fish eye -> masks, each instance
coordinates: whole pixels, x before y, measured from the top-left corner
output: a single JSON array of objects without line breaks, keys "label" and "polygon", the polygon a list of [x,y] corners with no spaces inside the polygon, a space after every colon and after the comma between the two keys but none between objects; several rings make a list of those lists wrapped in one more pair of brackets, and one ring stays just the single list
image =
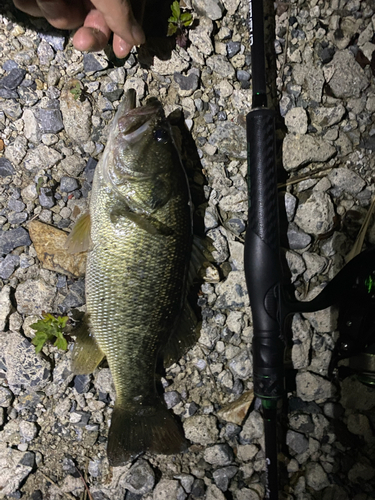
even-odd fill
[{"label": "fish eye", "polygon": [[156,141],[160,143],[165,144],[167,143],[169,139],[169,135],[167,130],[163,128],[157,128],[159,129],[155,129],[153,134]]}]

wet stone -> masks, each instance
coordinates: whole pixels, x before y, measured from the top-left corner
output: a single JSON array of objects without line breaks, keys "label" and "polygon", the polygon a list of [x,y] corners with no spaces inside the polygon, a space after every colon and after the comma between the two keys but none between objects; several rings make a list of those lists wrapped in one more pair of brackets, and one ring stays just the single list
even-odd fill
[{"label": "wet stone", "polygon": [[13,68],[15,69],[11,69],[9,73],[0,80],[0,87],[12,90],[17,88],[23,80],[26,74],[26,70],[19,68]]},{"label": "wet stone", "polygon": [[4,231],[0,233],[0,254],[8,254],[14,249],[21,246],[29,246],[31,243],[28,232],[23,228],[17,228],[8,231]]}]

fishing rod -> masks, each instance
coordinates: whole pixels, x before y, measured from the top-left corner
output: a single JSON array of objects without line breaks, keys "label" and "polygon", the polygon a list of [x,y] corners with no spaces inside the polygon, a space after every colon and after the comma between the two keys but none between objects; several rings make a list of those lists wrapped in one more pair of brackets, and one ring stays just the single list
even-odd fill
[{"label": "fishing rod", "polygon": [[[300,302],[295,300],[282,285],[280,253],[275,134],[275,112],[267,106],[263,0],[250,0],[249,26],[252,62],[252,109],[246,116],[248,152],[248,185],[249,201],[244,260],[245,275],[252,311],[254,332],[252,349],[254,394],[260,401],[264,424],[266,475],[266,499],[278,500],[279,493],[277,456],[278,452],[277,425],[278,409],[284,395],[284,354],[285,348],[284,327],[286,318],[296,312],[314,312],[338,303],[339,315],[340,340],[332,358],[332,365],[339,360],[368,349],[367,366],[371,369],[375,364],[375,347],[370,345],[375,343],[375,247],[367,250],[350,261],[311,302]],[[360,315],[355,304],[361,304]]]}]

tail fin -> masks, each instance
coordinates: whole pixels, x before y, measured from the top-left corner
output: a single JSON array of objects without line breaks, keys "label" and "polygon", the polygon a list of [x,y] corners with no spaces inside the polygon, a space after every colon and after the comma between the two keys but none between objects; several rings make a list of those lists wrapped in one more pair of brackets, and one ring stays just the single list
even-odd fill
[{"label": "tail fin", "polygon": [[142,408],[142,415],[136,412],[130,413],[129,409],[123,406],[115,405],[110,426],[107,450],[108,459],[111,466],[120,466],[135,458],[144,452],[148,452],[167,455],[174,454],[186,451],[187,447],[187,442],[184,436],[182,427],[171,412],[165,407],[161,401],[158,401],[155,406]]}]

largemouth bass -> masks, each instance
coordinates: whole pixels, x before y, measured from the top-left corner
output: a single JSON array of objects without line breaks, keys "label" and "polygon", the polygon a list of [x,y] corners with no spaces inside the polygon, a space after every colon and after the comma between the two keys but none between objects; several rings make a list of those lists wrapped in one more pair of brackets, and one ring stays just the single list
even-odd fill
[{"label": "largemouth bass", "polygon": [[72,251],[82,250],[89,234],[91,241],[87,259],[86,288],[87,315],[90,335],[78,335],[73,355],[74,372],[79,373],[91,373],[105,355],[111,371],[116,391],[116,400],[111,420],[107,450],[110,464],[115,466],[123,464],[145,451],[166,454],[179,453],[187,447],[181,426],[163,403],[156,389],[155,370],[160,351],[180,327],[186,298],[188,269],[192,242],[192,221],[190,195],[186,175],[173,142],[169,125],[164,116],[161,104],[155,100],[135,109],[135,91],[128,93],[117,111],[103,156],[96,169],[93,183],[89,217],[78,222],[69,239]]}]

